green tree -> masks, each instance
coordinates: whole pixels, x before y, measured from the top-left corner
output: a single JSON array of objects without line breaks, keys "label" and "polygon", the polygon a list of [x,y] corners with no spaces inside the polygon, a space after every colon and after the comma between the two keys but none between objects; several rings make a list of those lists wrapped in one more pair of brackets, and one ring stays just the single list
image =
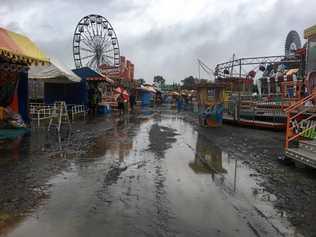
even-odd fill
[{"label": "green tree", "polygon": [[142,78],[140,78],[136,80],[139,85],[142,85],[146,83],[144,79]]},{"label": "green tree", "polygon": [[162,76],[158,75],[157,75],[155,76],[154,77],[153,83],[154,82],[156,84],[160,85],[161,86],[165,84],[165,80]]},{"label": "green tree", "polygon": [[183,85],[184,88],[190,88],[194,86],[197,82],[198,79],[197,79],[192,76],[188,76],[190,77],[186,77],[185,79],[181,81]]}]

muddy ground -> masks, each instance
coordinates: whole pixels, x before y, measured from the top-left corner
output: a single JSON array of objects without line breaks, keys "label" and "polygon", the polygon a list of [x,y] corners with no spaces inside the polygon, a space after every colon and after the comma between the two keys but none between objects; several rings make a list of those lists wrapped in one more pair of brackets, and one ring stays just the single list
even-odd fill
[{"label": "muddy ground", "polygon": [[45,131],[39,131],[13,142],[0,143],[0,232],[5,236],[83,236],[101,236],[106,232],[108,236],[219,236],[316,236],[316,174],[314,170],[295,168],[292,164],[282,161],[283,133],[227,126],[215,129],[199,128],[196,117],[188,113],[178,113],[167,111],[155,111],[154,115],[149,113],[130,116],[124,120],[116,118],[99,118],[91,121],[75,123],[70,133],[65,132],[60,138],[55,134],[47,135]]},{"label": "muddy ground", "polygon": [[248,165],[258,173],[251,176],[259,176],[263,178],[259,183],[265,191],[273,194],[277,197],[273,204],[276,209],[280,211],[280,215],[285,215],[293,225],[297,227],[304,236],[316,236],[316,173],[315,169],[306,168],[298,168],[290,161],[286,160],[283,153],[284,135],[282,132],[276,132],[225,125],[223,128],[209,129],[199,127],[196,117],[191,114],[191,116],[184,115],[184,119],[195,125],[195,127],[199,132],[213,143],[225,151],[230,155]]}]

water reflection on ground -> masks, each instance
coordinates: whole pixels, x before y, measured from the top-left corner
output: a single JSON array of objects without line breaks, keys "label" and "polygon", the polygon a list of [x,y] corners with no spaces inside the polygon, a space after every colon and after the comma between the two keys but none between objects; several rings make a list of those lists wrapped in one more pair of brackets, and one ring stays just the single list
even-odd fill
[{"label": "water reflection on ground", "polygon": [[[180,117],[174,115],[147,117],[146,115],[116,120],[113,127],[105,133],[92,138],[86,137],[87,141],[91,141],[84,151],[71,159],[69,167],[60,174],[49,179],[50,193],[43,205],[35,207],[33,212],[5,236],[11,237],[28,236],[62,236],[147,236],[254,236],[258,235],[275,236],[294,232],[285,220],[280,217],[273,207],[273,195],[266,192],[258,185],[256,174],[239,160],[222,151],[209,140],[197,132],[195,128]],[[68,142],[73,143],[73,137],[57,138],[57,144],[63,152]],[[58,155],[53,160],[58,163]]]}]

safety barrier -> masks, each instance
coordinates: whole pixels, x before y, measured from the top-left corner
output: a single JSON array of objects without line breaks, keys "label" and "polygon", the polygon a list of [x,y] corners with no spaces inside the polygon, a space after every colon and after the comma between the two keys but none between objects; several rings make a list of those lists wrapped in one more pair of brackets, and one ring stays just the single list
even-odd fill
[{"label": "safety barrier", "polygon": [[[56,104],[52,105],[46,105],[42,103],[30,103],[30,114],[31,120],[36,122],[38,129],[41,125],[41,122],[47,120],[47,121],[51,119],[55,110],[55,108]],[[75,119],[78,115],[82,115],[84,120],[85,119],[87,112],[86,106],[84,105],[80,105],[68,104],[67,107],[68,112],[71,114],[72,121],[76,120]]]},{"label": "safety barrier", "polygon": [[85,120],[86,114],[87,114],[87,110],[85,105],[67,105],[68,109],[69,112],[70,110],[71,116],[72,121],[76,120],[75,119],[78,115],[82,115],[84,120]]},{"label": "safety barrier", "polygon": [[36,121],[38,129],[40,127],[41,121],[47,120],[51,119],[54,109],[54,106],[49,105],[45,105],[41,103],[31,103],[30,106],[30,116],[32,121]]},{"label": "safety barrier", "polygon": [[285,145],[286,150],[289,146],[290,142],[297,140],[301,137],[315,138],[314,137],[316,125],[315,119],[316,117],[316,107],[315,103],[316,99],[316,89],[310,95],[300,100],[296,103],[288,107],[285,111],[287,118],[286,130]]},{"label": "safety barrier", "polygon": [[286,116],[282,108],[281,103],[272,101],[262,101],[255,99],[249,100],[242,100],[239,105],[238,101],[229,100],[224,102],[224,113],[232,117],[236,120],[245,119],[253,121],[262,121],[274,123],[280,123],[284,122],[285,124]]}]

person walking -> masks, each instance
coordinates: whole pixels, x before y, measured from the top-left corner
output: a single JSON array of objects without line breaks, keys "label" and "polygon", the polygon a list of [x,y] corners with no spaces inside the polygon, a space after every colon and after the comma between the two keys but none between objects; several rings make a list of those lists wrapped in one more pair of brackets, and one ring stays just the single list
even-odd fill
[{"label": "person walking", "polygon": [[97,96],[96,91],[94,87],[91,87],[88,92],[89,102],[89,112],[90,116],[94,117],[96,116],[97,102]]},{"label": "person walking", "polygon": [[117,98],[118,107],[119,113],[120,116],[124,115],[124,100],[122,94],[120,94]]},{"label": "person walking", "polygon": [[136,104],[136,97],[134,91],[132,91],[129,97],[130,106],[131,108],[131,112],[134,112],[134,107]]}]

